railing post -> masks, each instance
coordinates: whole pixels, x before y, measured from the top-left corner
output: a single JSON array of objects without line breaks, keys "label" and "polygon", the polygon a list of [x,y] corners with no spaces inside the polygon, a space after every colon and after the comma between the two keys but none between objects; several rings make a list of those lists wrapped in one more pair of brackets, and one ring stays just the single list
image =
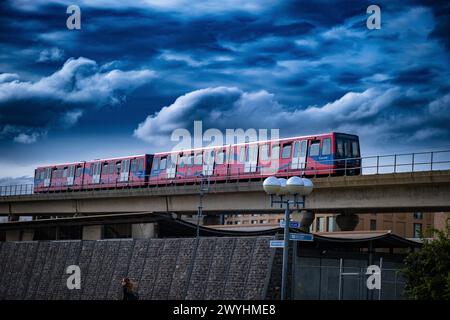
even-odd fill
[{"label": "railing post", "polygon": [[433,164],[434,156],[434,152],[431,152],[431,154],[430,159],[431,157],[430,162],[430,171],[433,171]]},{"label": "railing post", "polygon": [[412,172],[414,172],[415,158],[415,153],[413,153],[412,156]]},{"label": "railing post", "polygon": [[377,156],[377,165],[376,168],[377,166],[376,174],[379,174],[379,156]]},{"label": "railing post", "polygon": [[395,153],[394,158],[394,173],[396,173],[396,168],[397,156]]}]

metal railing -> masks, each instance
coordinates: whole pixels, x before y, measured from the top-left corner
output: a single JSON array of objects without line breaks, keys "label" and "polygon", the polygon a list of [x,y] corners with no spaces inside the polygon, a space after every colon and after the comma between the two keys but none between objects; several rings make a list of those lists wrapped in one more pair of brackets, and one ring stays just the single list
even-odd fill
[{"label": "metal railing", "polygon": [[[257,166],[254,171],[248,172],[242,168],[232,170],[229,164],[225,171],[214,172],[213,176],[207,176],[209,183],[223,183],[256,180],[262,180],[266,177],[272,175],[279,177],[288,177],[294,175],[301,175],[311,177],[318,177],[356,175],[373,175],[412,172],[450,170],[450,150],[438,151],[384,155],[319,161],[321,165],[330,167],[325,169],[312,168],[308,163],[302,165],[302,169],[292,169],[289,165],[275,167],[272,171],[268,165]],[[193,172],[191,176],[177,173],[174,178],[163,178],[151,176],[147,176],[122,182],[117,179],[101,179],[100,183],[70,186],[62,183],[56,183],[47,188],[38,189],[38,193],[49,192],[69,192],[134,188],[145,188],[165,186],[199,184],[206,179],[201,170],[197,172]],[[33,184],[14,185],[0,186],[0,197],[29,195],[34,193],[35,189]],[[243,166],[243,162],[237,164]],[[144,183],[144,179],[149,181]]]}]

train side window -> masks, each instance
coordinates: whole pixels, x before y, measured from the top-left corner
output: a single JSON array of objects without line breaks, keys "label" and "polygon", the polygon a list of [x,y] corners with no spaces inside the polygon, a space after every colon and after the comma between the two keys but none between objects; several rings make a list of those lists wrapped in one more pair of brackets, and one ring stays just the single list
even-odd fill
[{"label": "train side window", "polygon": [[280,147],[279,145],[272,145],[271,155],[271,159],[274,160],[275,160],[279,159]]},{"label": "train side window", "polygon": [[267,144],[265,144],[260,146],[260,160],[263,161],[268,161],[269,159],[269,153],[268,155],[269,149]]},{"label": "train side window", "polygon": [[322,141],[322,155],[330,155],[331,153],[331,139],[329,138],[327,138]]},{"label": "train side window", "polygon": [[41,171],[40,174],[40,179],[44,179],[45,175],[45,171]]},{"label": "train side window", "polygon": [[152,171],[155,171],[159,169],[159,161],[160,159],[156,157],[154,157],[153,160],[152,167]]},{"label": "train side window", "polygon": [[309,152],[309,156],[319,156],[320,152],[320,141],[312,141],[310,147]]},{"label": "train side window", "polygon": [[194,164],[197,165],[202,165],[203,161],[203,157],[202,153],[199,153],[195,155],[195,157]]},{"label": "train side window", "polygon": [[178,164],[179,166],[177,167],[182,168],[186,167],[185,166],[185,163],[186,157],[180,154],[179,158],[178,159]]},{"label": "train side window", "polygon": [[193,162],[192,163],[193,157],[190,153],[189,155],[186,155],[185,162],[185,163],[187,167],[191,167]]},{"label": "train side window", "polygon": [[161,170],[165,170],[167,165],[167,157],[163,157],[165,158],[161,158],[159,168]]},{"label": "train side window", "polygon": [[75,175],[77,176],[75,177],[80,177],[82,172],[82,168],[81,167],[77,167],[76,170]]},{"label": "train side window", "polygon": [[303,140],[302,142],[301,140],[301,146],[300,155],[301,157],[305,157],[306,156],[307,144],[307,140]]},{"label": "train side window", "polygon": [[114,172],[114,162],[110,162],[109,165],[109,174],[113,174]]},{"label": "train side window", "polygon": [[223,150],[221,150],[217,152],[216,157],[216,164],[223,164],[224,162],[224,156],[225,158],[224,154],[225,154]]},{"label": "train side window", "polygon": [[247,149],[243,146],[239,148],[238,163],[244,163],[245,161],[246,152],[245,149]]},{"label": "train side window", "polygon": [[68,168],[66,167],[64,167],[63,172],[63,177],[66,178],[68,174]]},{"label": "train side window", "polygon": [[108,174],[109,172],[109,170],[108,163],[104,163],[103,165],[103,169],[102,171],[104,175]]},{"label": "train side window", "polygon": [[139,159],[138,162],[138,169],[139,171],[143,171],[144,169],[144,159]]},{"label": "train side window", "polygon": [[294,143],[294,147],[292,157],[294,158],[298,158],[299,156],[300,147],[300,143],[301,142],[297,141]]},{"label": "train side window", "polygon": [[291,157],[291,154],[292,144],[290,143],[288,144],[283,145],[282,153],[282,157],[283,159],[287,159]]},{"label": "train side window", "polygon": [[137,171],[137,161],[138,160],[134,159],[132,160],[131,161],[131,172],[133,172]]}]

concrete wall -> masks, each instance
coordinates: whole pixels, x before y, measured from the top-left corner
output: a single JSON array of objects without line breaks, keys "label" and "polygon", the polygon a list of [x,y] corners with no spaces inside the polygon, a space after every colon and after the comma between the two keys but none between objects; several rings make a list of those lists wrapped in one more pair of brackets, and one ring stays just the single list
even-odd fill
[{"label": "concrete wall", "polygon": [[[8,242],[0,243],[0,299],[72,299],[121,299],[120,279],[127,276],[137,281],[137,291],[142,299],[265,299],[272,267],[273,249],[269,249],[269,241],[273,237],[226,237],[212,238],[152,239],[92,241],[52,241],[30,242]],[[79,265],[81,270],[81,290],[68,290],[66,284],[68,276],[65,272],[68,265]]]}]

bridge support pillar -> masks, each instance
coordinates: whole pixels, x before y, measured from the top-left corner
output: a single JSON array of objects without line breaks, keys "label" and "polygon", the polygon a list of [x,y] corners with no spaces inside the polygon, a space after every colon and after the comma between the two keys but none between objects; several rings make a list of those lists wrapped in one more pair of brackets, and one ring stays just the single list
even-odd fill
[{"label": "bridge support pillar", "polygon": [[355,214],[338,214],[336,218],[336,222],[341,231],[352,231],[355,229],[359,222],[359,216]]}]

